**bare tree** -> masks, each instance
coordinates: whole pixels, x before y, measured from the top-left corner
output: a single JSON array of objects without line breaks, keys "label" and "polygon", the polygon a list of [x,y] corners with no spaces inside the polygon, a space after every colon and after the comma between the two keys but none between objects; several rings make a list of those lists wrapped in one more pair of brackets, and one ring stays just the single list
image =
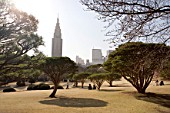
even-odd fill
[{"label": "bare tree", "polygon": [[138,40],[142,41],[159,42],[164,43],[168,43],[168,42],[170,38],[170,1],[168,0],[81,0],[81,3],[86,6],[91,10],[97,12],[99,15],[99,19],[105,21],[103,22],[108,22],[108,26],[105,26],[109,29],[106,35],[111,36],[113,37],[107,40],[109,41],[114,42],[119,42],[134,41]]}]

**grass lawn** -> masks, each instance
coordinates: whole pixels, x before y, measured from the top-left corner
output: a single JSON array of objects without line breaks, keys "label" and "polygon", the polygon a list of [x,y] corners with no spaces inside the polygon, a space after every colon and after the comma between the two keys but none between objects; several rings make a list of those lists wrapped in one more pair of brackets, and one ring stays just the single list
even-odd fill
[{"label": "grass lawn", "polygon": [[151,92],[153,93],[148,93],[145,95],[139,94],[135,92],[136,90],[130,85],[126,82],[118,81],[117,82],[113,82],[115,83],[114,87],[108,87],[108,84],[104,84],[100,91],[94,90],[90,90],[78,88],[74,88],[59,90],[57,92],[57,98],[48,98],[49,94],[53,91],[52,90],[40,91],[21,91],[8,93],[4,93],[0,92],[0,113],[170,113],[170,82],[165,82],[166,86],[154,86],[153,83],[151,84],[147,90],[147,92]]}]

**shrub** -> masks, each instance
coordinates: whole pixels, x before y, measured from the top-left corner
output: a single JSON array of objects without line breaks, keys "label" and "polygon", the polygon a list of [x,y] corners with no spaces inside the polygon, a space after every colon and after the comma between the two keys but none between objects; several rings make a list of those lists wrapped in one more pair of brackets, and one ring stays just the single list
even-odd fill
[{"label": "shrub", "polygon": [[7,88],[2,91],[4,92],[15,92],[17,91],[13,88]]},{"label": "shrub", "polygon": [[25,82],[21,81],[17,81],[16,85],[19,86],[25,86]]},{"label": "shrub", "polygon": [[34,84],[30,85],[27,87],[27,90],[37,90],[38,85],[32,85]]},{"label": "shrub", "polygon": [[27,90],[46,90],[50,89],[50,86],[47,84],[42,83],[38,85],[33,85],[33,84],[28,86]]},{"label": "shrub", "polygon": [[61,87],[60,85],[56,88],[59,89],[64,89],[62,85]]},{"label": "shrub", "polygon": [[35,81],[32,77],[30,80],[29,78],[29,83],[32,83],[30,84],[35,83]]},{"label": "shrub", "polygon": [[0,86],[5,85],[8,83],[6,82],[0,82]]},{"label": "shrub", "polygon": [[[61,87],[60,85],[56,88],[59,89],[64,89],[62,85]],[[54,86],[52,86],[51,89],[54,89]]]},{"label": "shrub", "polygon": [[37,90],[46,90],[50,89],[50,86],[47,84],[39,84],[37,88],[39,89]]}]

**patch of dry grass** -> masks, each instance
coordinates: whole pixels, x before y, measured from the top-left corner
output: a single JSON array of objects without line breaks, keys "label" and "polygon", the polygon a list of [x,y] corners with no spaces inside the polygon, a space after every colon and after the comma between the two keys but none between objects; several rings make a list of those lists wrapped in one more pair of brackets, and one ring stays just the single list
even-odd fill
[{"label": "patch of dry grass", "polygon": [[0,113],[170,113],[170,85],[160,86],[153,86],[153,84],[151,84],[149,88],[148,87],[147,92],[152,92],[154,93],[149,93],[145,95],[137,94],[135,89],[125,82],[120,82],[118,81],[114,83],[115,87],[110,87],[109,88],[107,84],[104,84],[100,91],[94,90],[90,90],[78,88],[71,88],[67,90],[66,89],[62,90],[58,90],[57,94],[57,98],[48,98],[49,94],[53,91],[52,90],[40,91],[27,91],[7,93],[0,93]]}]

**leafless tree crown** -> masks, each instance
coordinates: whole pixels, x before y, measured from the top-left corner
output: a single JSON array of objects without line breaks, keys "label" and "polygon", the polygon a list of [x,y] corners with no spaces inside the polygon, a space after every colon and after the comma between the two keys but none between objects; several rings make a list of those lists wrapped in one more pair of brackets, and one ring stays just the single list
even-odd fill
[{"label": "leafless tree crown", "polygon": [[168,43],[168,42],[170,38],[170,1],[168,0],[81,0],[81,3],[86,6],[91,10],[96,12],[100,15],[99,19],[109,23],[107,27],[111,29],[105,34],[113,37],[109,40],[112,42],[127,41],[133,41],[137,40],[144,41],[159,42],[164,43]]}]

